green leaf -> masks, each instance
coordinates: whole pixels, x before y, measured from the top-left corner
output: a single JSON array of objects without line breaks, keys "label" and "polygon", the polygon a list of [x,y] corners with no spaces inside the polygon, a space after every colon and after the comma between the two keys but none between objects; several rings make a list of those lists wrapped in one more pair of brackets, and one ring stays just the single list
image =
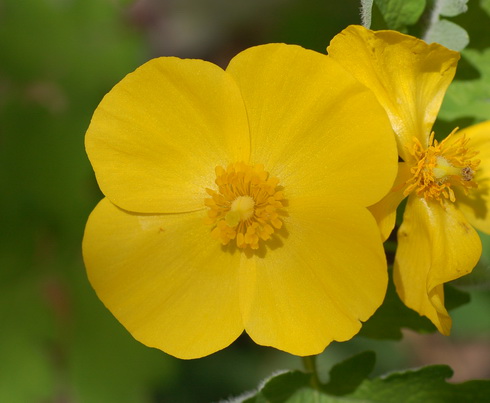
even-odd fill
[{"label": "green leaf", "polygon": [[467,4],[468,0],[437,0],[437,6],[435,6],[439,8],[439,14],[443,16],[453,17],[466,12],[468,8]]},{"label": "green leaf", "polygon": [[455,51],[461,51],[468,45],[469,41],[468,32],[460,26],[446,19],[442,19],[432,24],[426,33],[424,40],[429,43],[435,42]]},{"label": "green leaf", "polygon": [[471,273],[455,281],[457,285],[465,288],[466,289],[471,289],[490,290],[490,235],[480,232],[479,231],[480,238],[482,242],[482,254],[478,263]]},{"label": "green leaf", "polygon": [[462,52],[463,58],[471,64],[480,74],[479,79],[469,80],[455,80],[448,89],[438,118],[450,120],[466,117],[473,117],[480,121],[487,120],[490,116],[490,48],[480,51],[472,49],[467,49]]},{"label": "green leaf", "polygon": [[369,375],[373,371],[376,359],[375,353],[371,351],[367,351],[349,358],[333,367],[330,372],[330,381],[321,389],[328,394],[340,396],[353,392]]},{"label": "green leaf", "polygon": [[373,0],[361,0],[361,9],[360,7],[361,15],[361,21],[363,26],[369,29],[371,25],[372,13]]},{"label": "green leaf", "polygon": [[423,38],[426,42],[431,43],[435,42],[441,44],[446,47],[453,50],[460,51],[468,45],[469,41],[469,37],[468,32],[459,25],[442,17],[454,17],[464,13],[468,10],[467,4],[467,0],[435,0],[429,16],[428,17],[429,22]]},{"label": "green leaf", "polygon": [[398,30],[403,31],[406,26],[415,24],[421,16],[426,6],[426,0],[374,0],[375,3],[379,9],[389,29]]},{"label": "green leaf", "polygon": [[[390,281],[386,295],[383,304],[367,322],[363,326],[359,334],[359,336],[375,339],[381,339],[400,340],[403,336],[402,329],[407,328],[420,333],[430,333],[436,331],[434,325],[425,317],[420,316],[418,313],[406,307],[398,296],[392,281]],[[470,298],[468,293],[457,289],[445,283],[445,304],[447,309],[451,310],[469,302]]]},{"label": "green leaf", "polygon": [[307,374],[300,371],[288,371],[272,377],[265,381],[265,382],[256,395],[253,396],[244,401],[244,403],[260,403],[264,402],[277,403],[287,402],[298,390],[309,386],[309,384],[312,378],[311,374]]},{"label": "green leaf", "polygon": [[410,370],[368,379],[369,372],[374,364],[374,353],[366,352],[348,359],[336,365],[330,372],[330,382],[319,390],[309,385],[309,375],[296,371],[284,373],[272,378],[266,382],[259,392],[245,400],[234,400],[249,403],[305,403],[309,402],[326,403],[376,403],[417,403],[421,402],[440,403],[462,402],[483,403],[487,402],[490,395],[490,380],[474,380],[458,384],[449,383],[445,381],[453,375],[452,369],[444,365],[429,366],[416,370]]},{"label": "green leaf", "polygon": [[358,336],[361,336],[376,339],[384,339],[399,340],[403,337],[401,329],[408,328],[416,331],[420,333],[426,333],[435,331],[435,328],[427,318],[421,316],[414,311],[406,307],[399,298],[392,281],[390,280],[388,288],[383,304],[367,322],[363,326]]},{"label": "green leaf", "polygon": [[450,367],[443,365],[436,365],[423,368],[419,370],[394,373],[386,377],[380,377],[365,381],[356,391],[347,396],[369,402],[402,403],[410,403],[429,402],[434,403],[465,402],[480,403],[488,402],[488,396],[490,396],[490,381],[476,380],[458,384],[447,383],[446,379],[452,376],[453,372]]},{"label": "green leaf", "polygon": [[490,0],[481,0],[480,2],[480,6],[490,17]]}]

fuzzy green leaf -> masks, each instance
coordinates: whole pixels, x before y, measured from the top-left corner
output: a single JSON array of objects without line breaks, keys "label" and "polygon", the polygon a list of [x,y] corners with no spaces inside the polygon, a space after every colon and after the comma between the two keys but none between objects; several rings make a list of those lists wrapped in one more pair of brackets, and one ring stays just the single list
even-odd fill
[{"label": "fuzzy green leaf", "polygon": [[[445,382],[454,373],[450,367],[443,365],[428,366],[420,369],[394,373],[387,376],[382,376],[369,379],[367,377],[374,363],[374,354],[367,352],[348,359],[336,365],[330,373],[330,382],[316,390],[309,383],[309,375],[296,371],[284,373],[270,379],[257,393],[245,400],[241,399],[234,400],[249,403],[304,403],[308,402],[327,403],[373,403],[377,402],[392,403],[410,403],[427,402],[436,403],[459,402],[486,403],[490,394],[490,380],[475,380],[457,384]],[[361,370],[355,366],[360,366]]]},{"label": "fuzzy green leaf", "polygon": [[389,29],[398,30],[403,30],[406,26],[415,24],[421,16],[426,6],[426,0],[374,0],[375,3],[379,9]]},{"label": "fuzzy green leaf", "polygon": [[461,51],[469,44],[469,36],[465,29],[454,23],[445,19],[442,19],[431,25],[424,38],[426,42],[431,43],[435,42],[455,51]]},{"label": "fuzzy green leaf", "polygon": [[468,7],[467,4],[468,0],[439,0],[437,3],[437,7],[439,7],[439,14],[443,16],[452,17],[456,16],[463,13],[467,11]]},{"label": "fuzzy green leaf", "polygon": [[329,382],[322,388],[324,392],[333,395],[341,396],[355,391],[357,388],[369,375],[373,371],[376,359],[375,353],[371,351],[367,351],[349,358],[333,367],[330,372]]}]

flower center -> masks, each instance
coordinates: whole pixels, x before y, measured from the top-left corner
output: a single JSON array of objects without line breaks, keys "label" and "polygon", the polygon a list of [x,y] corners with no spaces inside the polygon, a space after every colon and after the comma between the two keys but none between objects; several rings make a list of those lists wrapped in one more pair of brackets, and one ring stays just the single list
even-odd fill
[{"label": "flower center", "polygon": [[282,191],[278,189],[279,178],[270,177],[268,172],[264,171],[263,164],[251,165],[241,162],[231,164],[225,169],[219,165],[215,168],[218,190],[206,189],[211,198],[205,199],[205,205],[209,208],[206,222],[214,226],[210,234],[224,245],[228,245],[231,240],[236,240],[236,245],[243,249],[249,247],[253,249],[258,249],[260,240],[267,241],[274,232],[282,227],[282,221],[279,216],[283,208],[281,201],[284,197]]},{"label": "flower center", "polygon": [[450,140],[451,136],[458,130],[456,129],[445,139],[439,143],[434,138],[434,133],[431,134],[428,148],[424,149],[419,141],[415,138],[412,149],[410,151],[411,155],[415,157],[416,163],[411,169],[412,176],[406,183],[407,186],[404,191],[405,196],[414,191],[428,200],[434,199],[442,203],[444,199],[448,199],[453,203],[455,200],[455,195],[452,187],[457,186],[461,187],[467,195],[469,190],[478,186],[474,180],[474,176],[478,168],[480,161],[473,158],[479,153],[467,147],[469,140],[463,135],[454,141]]}]

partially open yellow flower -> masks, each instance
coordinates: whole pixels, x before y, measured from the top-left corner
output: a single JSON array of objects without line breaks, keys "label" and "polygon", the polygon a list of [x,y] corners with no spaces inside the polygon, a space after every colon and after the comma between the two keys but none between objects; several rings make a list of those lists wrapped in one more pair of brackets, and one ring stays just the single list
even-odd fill
[{"label": "partially open yellow flower", "polygon": [[446,91],[455,74],[459,54],[435,43],[429,45],[419,39],[393,31],[371,31],[359,26],[351,26],[334,38],[328,49],[329,55],[376,94],[378,100],[386,110],[396,135],[399,154],[402,159],[393,189],[382,201],[371,207],[385,240],[394,227],[396,208],[403,199],[408,196],[403,222],[398,232],[398,247],[395,258],[394,278],[398,294],[407,306],[428,317],[442,334],[449,334],[452,321],[444,305],[443,284],[471,272],[481,255],[481,241],[472,226],[490,234],[490,122],[482,123],[460,131],[455,130],[443,141],[437,143],[431,131]]},{"label": "partially open yellow flower", "polygon": [[181,358],[196,358],[216,352],[230,344],[245,330],[255,342],[299,355],[319,354],[332,340],[349,340],[383,301],[387,283],[386,264],[377,225],[366,207],[377,202],[388,192],[396,174],[396,146],[388,119],[373,94],[326,56],[295,46],[273,44],[251,48],[237,55],[225,70],[202,60],[184,60],[173,57],[153,59],[122,80],[105,97],[96,110],[86,136],[86,149],[105,197],[88,219],[82,248],[89,278],[101,300],[137,340]]}]

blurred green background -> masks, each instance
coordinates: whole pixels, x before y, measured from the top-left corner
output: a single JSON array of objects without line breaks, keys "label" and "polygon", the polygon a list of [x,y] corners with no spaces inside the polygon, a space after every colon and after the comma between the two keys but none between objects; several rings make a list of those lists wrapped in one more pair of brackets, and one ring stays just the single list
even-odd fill
[{"label": "blurred green background", "polygon": [[[131,337],[97,299],[86,278],[80,248],[85,222],[90,212],[101,197],[84,150],[84,134],[94,110],[105,93],[126,74],[152,57],[166,55],[207,59],[225,67],[231,57],[246,47],[276,41],[298,44],[323,52],[330,39],[347,25],[360,23],[357,0],[138,0],[0,0],[0,382],[0,402],[12,403],[131,402],[203,402],[224,399],[254,388],[276,369],[301,368],[300,359],[272,349],[255,346],[245,335],[224,351],[200,360],[182,361],[140,344]],[[428,363],[450,363],[456,371],[455,380],[490,376],[490,323],[488,312],[490,301],[488,290],[472,291],[473,302],[454,312],[455,328],[452,338],[407,333],[403,342],[378,342],[361,338],[342,344],[334,344],[318,359],[322,375],[337,361],[364,349],[372,349],[378,352],[377,373]]]}]

